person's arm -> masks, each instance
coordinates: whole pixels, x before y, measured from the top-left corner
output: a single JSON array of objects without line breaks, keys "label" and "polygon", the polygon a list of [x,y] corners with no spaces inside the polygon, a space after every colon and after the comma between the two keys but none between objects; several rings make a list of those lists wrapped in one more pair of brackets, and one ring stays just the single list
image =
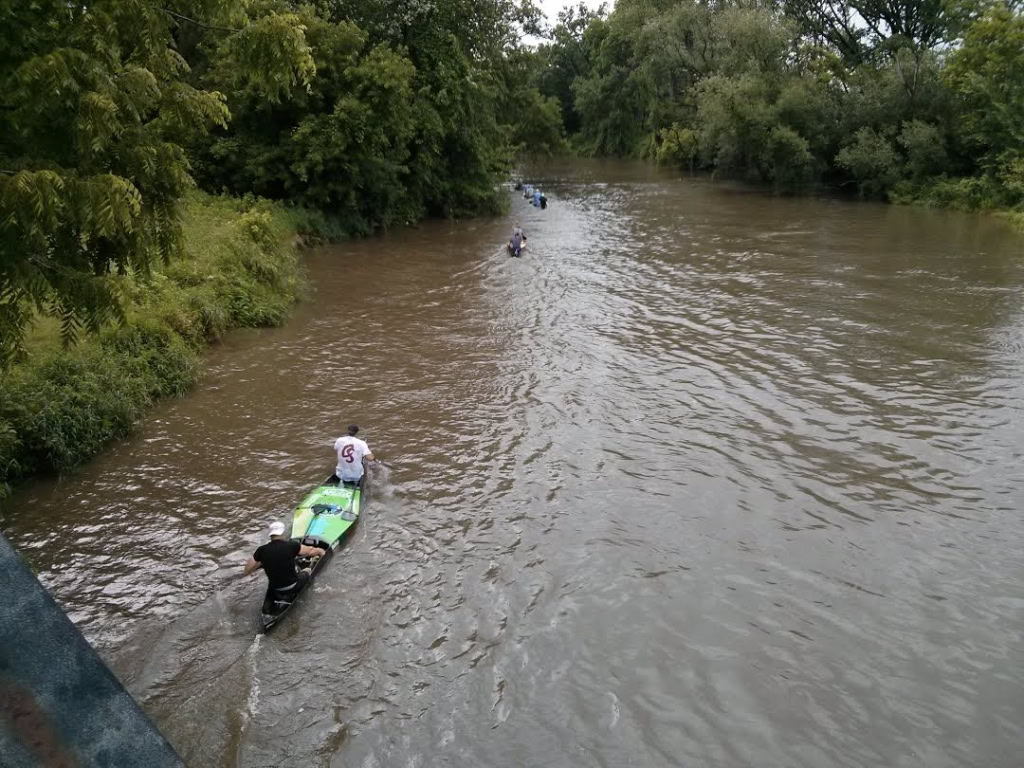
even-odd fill
[{"label": "person's arm", "polygon": [[250,557],[249,561],[245,564],[243,575],[247,576],[254,572],[262,567],[262,564],[253,557]]},{"label": "person's arm", "polygon": [[375,457],[367,442],[363,441],[362,445],[363,451],[363,459],[364,467],[367,462],[373,462],[375,459]]},{"label": "person's arm", "polygon": [[300,545],[299,556],[308,557],[321,557],[326,554],[326,550],[321,548],[308,546],[304,545]]}]

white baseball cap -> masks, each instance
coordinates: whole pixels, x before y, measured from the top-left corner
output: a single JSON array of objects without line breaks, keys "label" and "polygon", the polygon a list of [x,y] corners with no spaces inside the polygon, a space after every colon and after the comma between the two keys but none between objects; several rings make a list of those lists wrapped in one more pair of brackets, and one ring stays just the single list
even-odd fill
[{"label": "white baseball cap", "polygon": [[285,531],[285,524],[279,521],[276,521],[270,524],[269,531],[269,536],[271,537],[284,535]]}]

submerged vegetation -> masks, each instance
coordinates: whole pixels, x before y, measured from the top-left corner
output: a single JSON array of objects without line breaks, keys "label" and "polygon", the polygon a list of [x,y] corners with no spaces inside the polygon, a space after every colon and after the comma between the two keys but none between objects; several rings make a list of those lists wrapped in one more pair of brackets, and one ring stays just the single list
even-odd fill
[{"label": "submerged vegetation", "polygon": [[691,0],[618,0],[611,14],[581,6],[563,11],[548,43],[539,48],[541,93],[557,100],[575,146],[586,154],[646,157],[690,171],[698,170],[770,184],[782,191],[801,191],[825,183],[870,197],[970,208],[1020,209],[1024,203],[1024,20],[1018,0],[799,0],[784,3],[735,0],[714,3]]}]

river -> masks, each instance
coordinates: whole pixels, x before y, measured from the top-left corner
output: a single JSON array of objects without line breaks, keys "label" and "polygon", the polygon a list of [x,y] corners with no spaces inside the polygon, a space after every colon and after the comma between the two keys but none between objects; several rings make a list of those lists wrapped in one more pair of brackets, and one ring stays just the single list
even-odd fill
[{"label": "river", "polygon": [[[29,483],[14,497],[2,527],[190,766],[787,766],[1005,767],[1020,766],[1024,735],[1024,242],[997,218],[832,200],[784,198],[626,163],[574,161],[537,171],[551,206],[537,211],[516,195],[503,219],[437,223],[311,252],[307,261],[314,293],[285,328],[234,333],[208,355],[205,379],[190,397],[158,405],[139,433],[69,477]],[[332,469],[332,441],[352,420],[390,469],[379,468],[361,524],[298,607],[270,636],[255,636],[263,578],[239,579],[241,565],[276,520]],[[530,237],[523,259],[507,258],[502,244],[517,217]]]}]

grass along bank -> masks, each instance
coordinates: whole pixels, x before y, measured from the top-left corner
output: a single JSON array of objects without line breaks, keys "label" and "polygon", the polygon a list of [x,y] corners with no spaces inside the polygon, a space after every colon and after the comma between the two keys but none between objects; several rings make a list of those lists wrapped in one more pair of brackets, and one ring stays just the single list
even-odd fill
[{"label": "grass along bank", "polygon": [[113,440],[131,433],[152,403],[161,398],[184,395],[199,379],[203,347],[233,328],[282,325],[304,285],[295,245],[297,232],[310,224],[305,214],[274,202],[190,194],[183,209],[184,255],[144,276],[114,277],[127,300],[124,320],[93,334],[84,334],[71,348],[62,345],[57,320],[40,317],[28,337],[26,357],[0,376],[0,500],[9,494],[12,484],[32,474],[67,471],[99,453]]}]

